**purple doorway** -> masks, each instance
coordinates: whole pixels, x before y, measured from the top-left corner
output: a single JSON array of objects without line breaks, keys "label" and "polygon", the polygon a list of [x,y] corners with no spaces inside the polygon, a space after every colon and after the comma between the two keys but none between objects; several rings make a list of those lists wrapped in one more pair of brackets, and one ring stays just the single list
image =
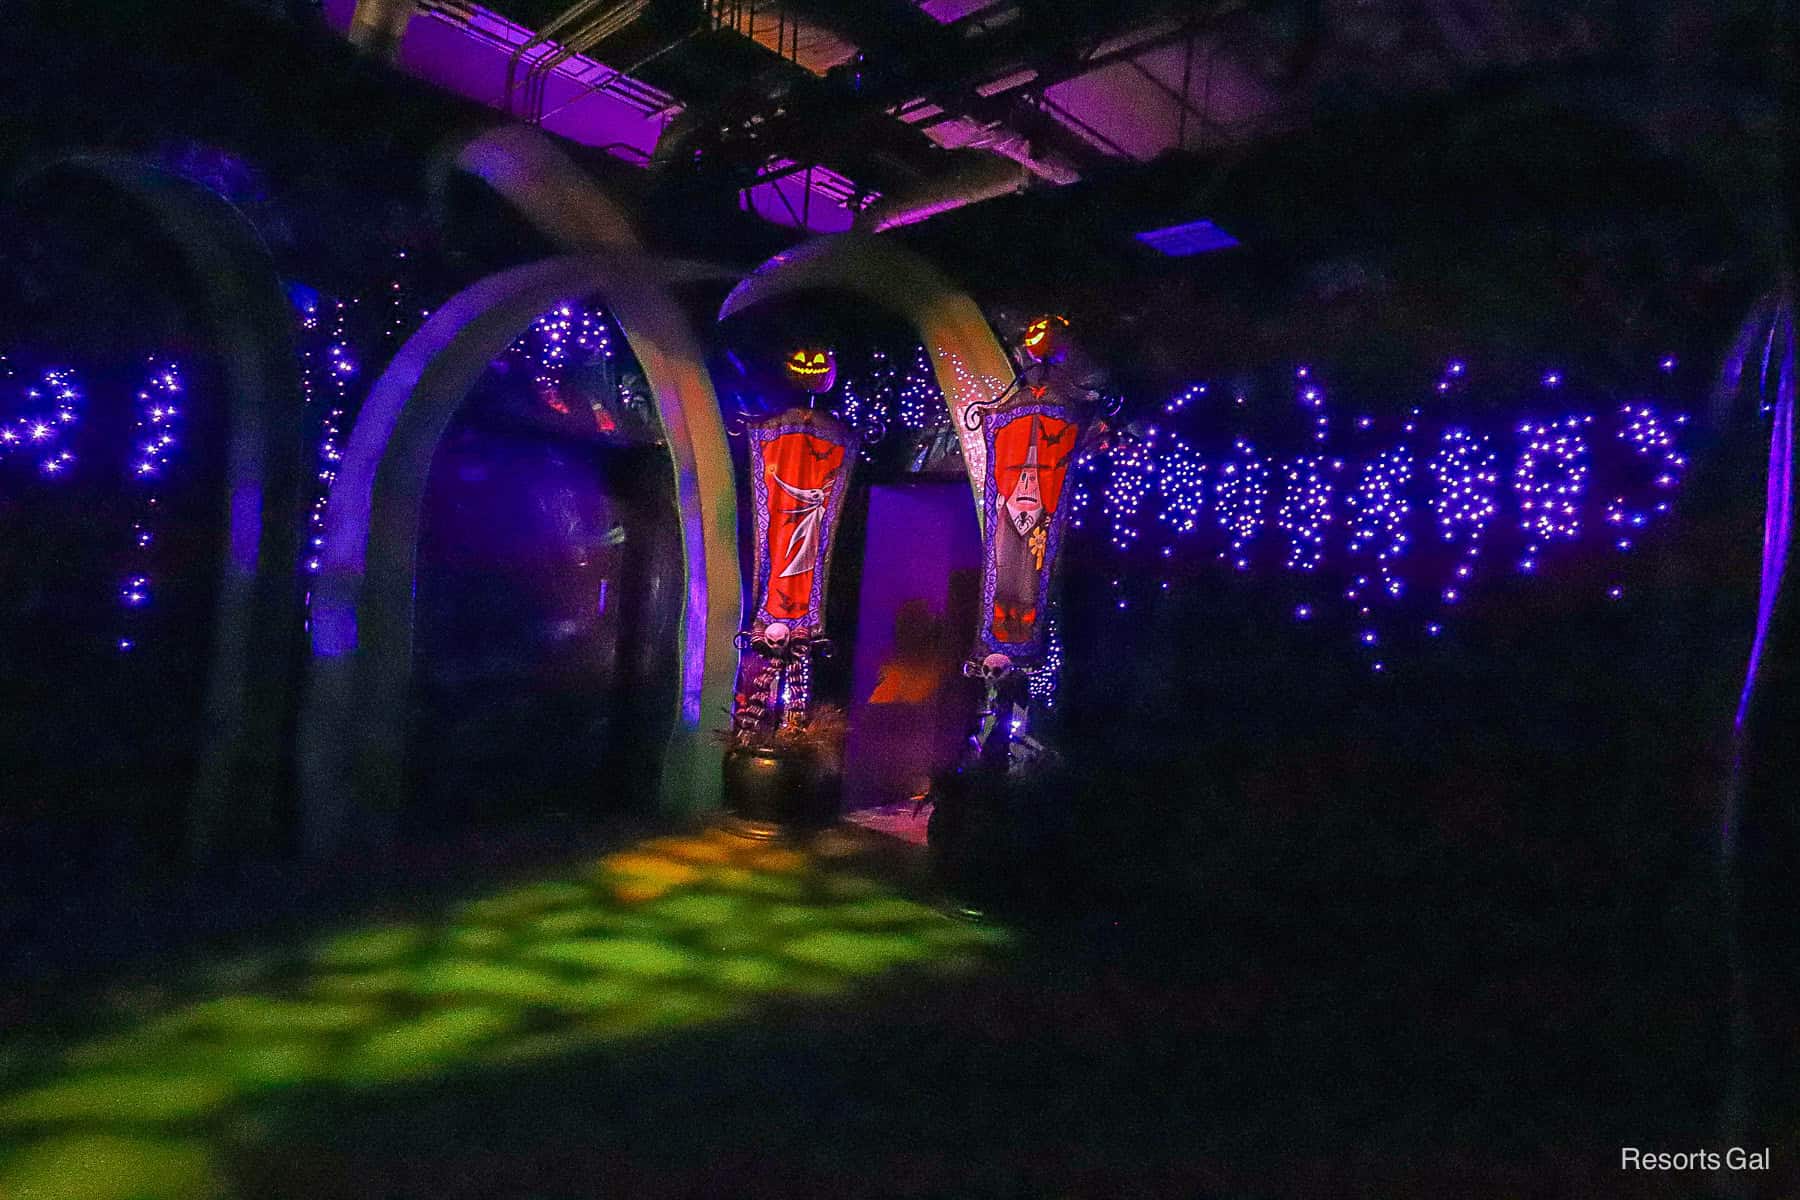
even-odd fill
[{"label": "purple doorway", "polygon": [[959,480],[871,487],[853,659],[845,774],[845,808],[850,811],[899,804],[922,791],[933,772],[955,764],[979,697],[979,689],[960,672],[972,641],[979,600],[980,543],[968,485]]}]

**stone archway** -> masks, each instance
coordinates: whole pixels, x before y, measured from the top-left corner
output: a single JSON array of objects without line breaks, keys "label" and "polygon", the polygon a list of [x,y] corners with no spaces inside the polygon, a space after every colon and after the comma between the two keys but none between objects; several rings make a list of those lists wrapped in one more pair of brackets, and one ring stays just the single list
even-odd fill
[{"label": "stone archway", "polygon": [[601,295],[643,369],[657,405],[671,456],[685,580],[676,650],[679,676],[672,735],[664,757],[660,807],[683,814],[713,805],[719,785],[712,733],[726,724],[741,596],[737,562],[735,497],[721,418],[700,347],[668,289],[669,271],[636,255],[620,252],[566,256],[518,267],[484,279],[445,303],[403,347],[374,386],[351,433],[327,509],[325,540],[313,611],[313,668],[301,726],[304,843],[309,855],[325,855],[351,837],[381,837],[401,786],[405,740],[405,712],[412,667],[413,586],[420,507],[433,452],[451,417],[488,365],[543,311],[570,295]]},{"label": "stone archway", "polygon": [[967,404],[992,398],[1013,379],[1014,366],[979,307],[930,263],[889,238],[860,234],[841,234],[818,238],[769,259],[742,281],[726,298],[719,315],[720,321],[769,300],[807,290],[833,290],[854,294],[910,323],[926,345],[939,386],[953,414],[965,458],[978,480],[985,449],[979,430],[971,430],[960,418]]},{"label": "stone archway", "polygon": [[[943,703],[942,685],[958,672],[954,663],[930,664],[904,684],[891,653],[907,611],[950,614],[956,611],[954,576],[967,553],[979,572],[981,511],[979,491],[973,501],[888,498],[888,512],[905,511],[902,538],[916,542],[913,550],[897,549],[891,540],[863,564],[869,572],[875,559],[907,563],[879,591],[886,598],[902,597],[889,609],[865,590],[856,662],[872,646],[874,670],[853,677],[846,786],[849,798],[882,794],[909,773],[920,776],[947,763],[933,757],[963,742],[967,712]],[[769,259],[735,288],[722,305],[720,321],[772,300],[808,291],[832,291],[851,294],[908,323],[923,343],[957,430],[965,460],[975,464],[978,481],[986,449],[982,433],[962,420],[969,405],[996,397],[1013,380],[1014,366],[979,307],[927,261],[887,236],[844,234],[819,238]],[[896,623],[894,641],[862,642],[872,620]],[[974,609],[962,638],[973,637]]]},{"label": "stone archway", "polygon": [[71,173],[98,182],[138,205],[177,250],[193,279],[227,391],[226,531],[203,704],[201,748],[191,804],[188,843],[190,855],[201,862],[235,851],[269,848],[281,797],[287,786],[283,744],[293,712],[295,650],[300,631],[300,599],[296,578],[300,530],[291,516],[299,511],[305,457],[300,416],[304,406],[294,348],[290,310],[274,264],[248,221],[230,203],[207,189],[131,157],[96,154],[64,157],[16,179],[15,190],[26,191]]}]

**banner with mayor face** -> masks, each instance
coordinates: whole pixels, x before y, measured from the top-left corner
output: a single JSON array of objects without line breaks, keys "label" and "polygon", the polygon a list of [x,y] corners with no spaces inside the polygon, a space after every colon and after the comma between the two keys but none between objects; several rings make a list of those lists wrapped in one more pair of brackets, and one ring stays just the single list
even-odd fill
[{"label": "banner with mayor face", "polygon": [[1044,653],[1052,572],[1065,521],[1064,488],[1079,439],[1079,424],[1073,408],[1057,402],[1029,402],[991,411],[984,416],[985,467],[982,491],[984,546],[984,590],[979,640],[985,651],[1005,653],[1017,660],[1036,659]]}]

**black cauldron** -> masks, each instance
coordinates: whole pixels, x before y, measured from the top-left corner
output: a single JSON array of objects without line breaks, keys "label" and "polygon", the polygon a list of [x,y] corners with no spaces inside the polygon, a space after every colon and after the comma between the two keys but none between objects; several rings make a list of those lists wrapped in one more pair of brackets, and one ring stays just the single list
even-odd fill
[{"label": "black cauldron", "polygon": [[723,767],[724,797],[727,812],[743,821],[786,828],[815,829],[831,825],[838,817],[842,778],[827,768],[819,755],[804,748],[733,747],[725,753]]}]

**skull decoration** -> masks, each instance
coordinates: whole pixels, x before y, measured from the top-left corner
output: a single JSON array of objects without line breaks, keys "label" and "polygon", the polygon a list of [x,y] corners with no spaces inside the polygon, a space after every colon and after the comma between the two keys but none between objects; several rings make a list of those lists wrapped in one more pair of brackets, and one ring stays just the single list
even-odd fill
[{"label": "skull decoration", "polygon": [[789,671],[814,652],[827,653],[830,646],[822,639],[809,639],[804,628],[797,629],[786,622],[772,621],[760,627],[739,633],[734,640],[739,649],[760,655],[754,673],[741,683],[733,711],[733,728],[740,737],[757,730],[772,728],[784,721],[797,720],[804,724],[804,698],[794,701],[785,695],[783,684]]},{"label": "skull decoration", "polygon": [[761,627],[739,633],[734,640],[739,649],[753,651],[765,658],[780,663],[816,656],[829,657],[832,651],[832,645],[829,639],[811,635],[806,628],[792,626],[784,621],[771,621]]},{"label": "skull decoration", "polygon": [[1059,363],[1067,354],[1069,321],[1060,315],[1046,314],[1035,319],[1028,324],[1021,338],[1021,348],[1033,361],[1041,363]]},{"label": "skull decoration", "polygon": [[978,661],[970,660],[964,664],[963,675],[972,678],[978,678],[991,685],[995,684],[1018,669],[1015,665],[1012,657],[1004,653],[995,652],[987,655]]},{"label": "skull decoration", "polygon": [[788,379],[803,391],[812,394],[821,394],[830,390],[835,383],[837,368],[834,352],[830,348],[814,347],[799,347],[791,351],[783,361],[784,372]]}]

